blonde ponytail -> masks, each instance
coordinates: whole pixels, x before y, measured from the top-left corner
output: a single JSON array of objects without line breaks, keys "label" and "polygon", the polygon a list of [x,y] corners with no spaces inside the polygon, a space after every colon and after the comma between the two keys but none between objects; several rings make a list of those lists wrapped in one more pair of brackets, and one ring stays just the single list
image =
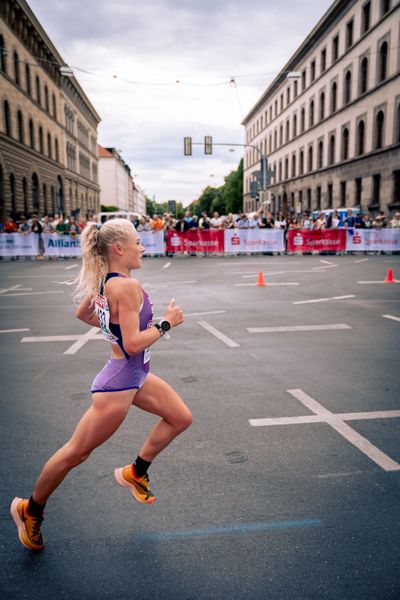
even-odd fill
[{"label": "blonde ponytail", "polygon": [[105,222],[99,229],[96,223],[89,223],[84,229],[81,236],[82,268],[76,281],[76,285],[75,293],[73,298],[74,302],[79,303],[86,297],[91,297],[93,301],[95,296],[99,291],[101,281],[107,273],[108,267],[108,246],[118,241],[123,243],[131,232],[136,230],[133,225],[128,219],[116,218]]}]

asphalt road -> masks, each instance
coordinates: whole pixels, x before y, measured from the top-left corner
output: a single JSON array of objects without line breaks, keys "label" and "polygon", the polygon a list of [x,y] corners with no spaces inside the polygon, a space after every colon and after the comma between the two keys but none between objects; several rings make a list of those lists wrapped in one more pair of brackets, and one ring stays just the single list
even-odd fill
[{"label": "asphalt road", "polygon": [[[69,283],[78,272],[78,260],[46,262],[0,262],[1,424],[1,599],[135,600],[140,598],[188,600],[241,599],[298,600],[399,600],[400,516],[400,386],[399,382],[400,284],[382,284],[389,266],[400,280],[400,256],[344,256],[249,256],[225,258],[146,259],[138,276],[150,294],[160,317],[172,296],[188,315],[183,325],[153,347],[152,370],[173,385],[192,409],[195,423],[152,464],[150,475],[157,501],[151,506],[140,506],[114,480],[113,469],[133,460],[155,418],[134,408],[118,432],[85,463],[72,471],[48,503],[44,523],[45,551],[34,554],[20,545],[8,509],[14,495],[27,497],[45,459],[68,439],[90,402],[89,385],[108,357],[107,343],[93,339],[57,341],[57,336],[86,334],[90,329],[75,319]],[[340,325],[339,329],[251,333],[247,328]],[[258,271],[263,271],[266,283],[289,283],[298,285],[236,285],[255,283]],[[253,427],[249,420],[285,418],[294,418]],[[20,342],[24,338],[55,336],[52,341]]]}]

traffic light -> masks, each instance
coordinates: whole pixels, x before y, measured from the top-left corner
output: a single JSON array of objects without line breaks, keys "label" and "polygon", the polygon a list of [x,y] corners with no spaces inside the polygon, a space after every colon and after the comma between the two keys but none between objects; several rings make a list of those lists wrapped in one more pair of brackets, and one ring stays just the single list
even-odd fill
[{"label": "traffic light", "polygon": [[192,154],[192,138],[190,137],[184,137],[184,155],[187,156],[191,156]]},{"label": "traffic light", "polygon": [[212,153],[212,136],[205,136],[204,141],[204,153],[207,155],[211,155]]}]

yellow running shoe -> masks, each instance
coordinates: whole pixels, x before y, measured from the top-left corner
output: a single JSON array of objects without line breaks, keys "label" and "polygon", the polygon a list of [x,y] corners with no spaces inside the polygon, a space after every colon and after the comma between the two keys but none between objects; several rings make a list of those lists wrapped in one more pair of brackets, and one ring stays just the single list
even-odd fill
[{"label": "yellow running shoe", "polygon": [[44,548],[45,544],[41,532],[41,524],[43,520],[43,517],[36,517],[29,515],[27,509],[29,500],[15,497],[11,504],[10,513],[18,529],[19,539],[24,546],[32,550],[40,550]]},{"label": "yellow running shoe", "polygon": [[147,474],[140,478],[136,477],[134,466],[131,464],[124,467],[115,469],[114,471],[115,479],[119,485],[129,488],[133,496],[138,502],[150,504],[154,502],[155,498],[149,486],[149,479]]}]

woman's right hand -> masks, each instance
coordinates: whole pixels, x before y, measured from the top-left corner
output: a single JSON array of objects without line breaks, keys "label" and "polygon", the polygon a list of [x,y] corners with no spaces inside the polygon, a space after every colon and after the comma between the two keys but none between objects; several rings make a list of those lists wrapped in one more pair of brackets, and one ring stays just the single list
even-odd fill
[{"label": "woman's right hand", "polygon": [[165,314],[165,318],[171,325],[171,327],[175,327],[179,325],[184,322],[184,317],[182,309],[176,306],[175,305],[175,299],[173,298],[168,306]]}]

